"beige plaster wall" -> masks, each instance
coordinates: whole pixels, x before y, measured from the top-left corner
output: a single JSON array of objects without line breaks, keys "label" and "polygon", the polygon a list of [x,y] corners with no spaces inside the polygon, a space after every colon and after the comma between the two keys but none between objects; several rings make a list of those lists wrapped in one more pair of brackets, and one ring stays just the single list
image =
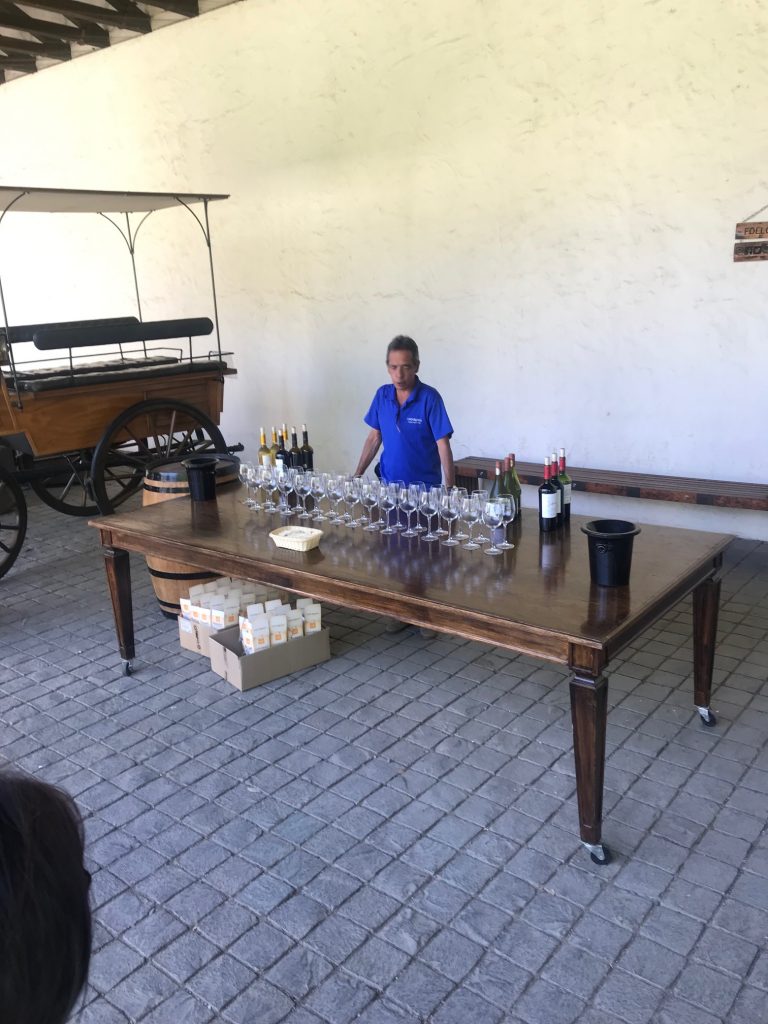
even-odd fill
[{"label": "beige plaster wall", "polygon": [[[441,389],[454,422],[456,455],[517,452],[533,459],[564,443],[574,464],[751,480],[768,479],[764,450],[768,264],[732,264],[733,225],[768,201],[763,112],[768,100],[768,67],[761,58],[768,19],[761,2],[712,0],[680,5],[561,0],[523,5],[500,0],[420,0],[412,2],[248,0],[1,87],[2,184],[231,192],[232,199],[211,209],[223,339],[235,352],[240,376],[227,384],[226,432],[253,447],[259,423],[308,421],[320,460],[328,468],[352,468],[365,431],[361,418],[383,374],[383,348],[393,333],[411,333],[422,347],[423,378]],[[133,312],[128,256],[115,230],[102,222],[8,217],[0,227],[0,263],[12,322]],[[139,264],[146,317],[208,314],[207,256],[194,221],[175,212],[157,215],[142,228]],[[765,518],[632,503],[636,518],[732,529],[750,536],[768,536]]]}]

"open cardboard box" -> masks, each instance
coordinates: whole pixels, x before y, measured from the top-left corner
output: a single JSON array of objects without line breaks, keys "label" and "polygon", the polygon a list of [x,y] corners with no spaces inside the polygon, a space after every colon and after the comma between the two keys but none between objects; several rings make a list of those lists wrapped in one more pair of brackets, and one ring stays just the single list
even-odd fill
[{"label": "open cardboard box", "polygon": [[241,654],[239,627],[231,627],[214,633],[209,639],[208,646],[212,670],[240,690],[244,691],[328,660],[330,656],[329,630],[325,628],[320,631],[250,655]]},{"label": "open cardboard box", "polygon": [[212,626],[199,623],[179,615],[178,620],[180,644],[183,649],[209,657],[209,639],[215,631]]}]

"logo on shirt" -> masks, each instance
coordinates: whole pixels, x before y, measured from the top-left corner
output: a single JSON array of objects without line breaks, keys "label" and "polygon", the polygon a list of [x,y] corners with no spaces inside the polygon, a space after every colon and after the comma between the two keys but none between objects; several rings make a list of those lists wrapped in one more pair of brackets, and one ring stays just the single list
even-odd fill
[{"label": "logo on shirt", "polygon": [[410,416],[406,418],[408,423],[414,425],[421,425],[423,421],[422,418],[414,417]]}]

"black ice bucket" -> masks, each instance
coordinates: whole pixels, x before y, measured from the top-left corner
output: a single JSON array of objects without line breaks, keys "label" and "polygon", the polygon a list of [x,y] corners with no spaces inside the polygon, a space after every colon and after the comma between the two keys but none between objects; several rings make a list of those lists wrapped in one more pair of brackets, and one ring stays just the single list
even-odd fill
[{"label": "black ice bucket", "polygon": [[629,521],[606,519],[591,521],[581,528],[587,534],[591,581],[599,586],[610,587],[626,586],[629,582],[634,537],[642,530]]},{"label": "black ice bucket", "polygon": [[207,501],[214,500],[216,496],[216,467],[218,460],[218,455],[202,455],[183,460],[182,464],[187,472],[191,501]]}]

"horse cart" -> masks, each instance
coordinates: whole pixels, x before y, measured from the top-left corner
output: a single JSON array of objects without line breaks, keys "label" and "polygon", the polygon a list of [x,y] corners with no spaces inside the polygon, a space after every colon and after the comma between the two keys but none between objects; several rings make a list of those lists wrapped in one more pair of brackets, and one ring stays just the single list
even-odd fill
[{"label": "horse cart", "polygon": [[[40,324],[11,325],[0,275],[0,560],[0,578],[11,568],[23,545],[27,520],[25,485],[52,508],[69,515],[108,514],[140,489],[146,468],[159,460],[177,460],[205,451],[232,452],[240,447],[227,445],[219,429],[225,377],[233,372],[221,350],[207,203],[227,196],[0,188],[0,223],[9,212],[93,212],[107,218],[122,234],[130,254],[138,315]],[[208,248],[214,318],[200,317],[145,321],[142,314],[135,258],[135,237],[144,220],[154,211],[176,206],[185,207],[197,220]],[[203,219],[192,209],[202,203]],[[215,329],[215,348],[210,344]]]}]

